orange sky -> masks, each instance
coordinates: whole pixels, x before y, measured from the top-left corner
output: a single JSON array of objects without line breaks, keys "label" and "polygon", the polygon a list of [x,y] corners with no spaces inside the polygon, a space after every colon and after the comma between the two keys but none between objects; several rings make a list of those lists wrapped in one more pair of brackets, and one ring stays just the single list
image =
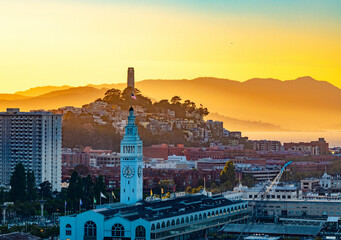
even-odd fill
[{"label": "orange sky", "polygon": [[144,5],[129,1],[33,0],[15,0],[0,3],[0,28],[2,32],[0,39],[0,85],[2,94],[45,85],[78,85],[122,82],[126,80],[127,67],[135,66],[136,80],[156,78],[160,79],[191,78],[202,76],[210,76],[226,78],[242,81],[254,77],[272,77],[286,80],[308,75],[320,80],[326,80],[341,88],[341,43],[340,19],[333,10],[341,5],[336,1],[323,1],[328,8],[313,0],[307,5],[298,5],[293,1],[288,1],[286,6],[278,5],[278,1],[262,0],[264,7],[248,4],[221,5],[220,1],[213,0],[210,5],[205,5],[204,1],[198,1],[195,6],[189,3],[162,1],[150,1]]}]

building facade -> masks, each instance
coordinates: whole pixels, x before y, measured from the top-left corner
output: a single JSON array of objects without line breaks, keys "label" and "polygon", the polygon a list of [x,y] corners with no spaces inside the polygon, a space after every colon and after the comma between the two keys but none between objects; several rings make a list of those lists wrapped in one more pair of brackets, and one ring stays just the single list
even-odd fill
[{"label": "building facade", "polygon": [[7,112],[0,113],[0,183],[3,185],[9,185],[11,175],[15,167],[18,163],[22,163],[26,170],[32,170],[35,175],[37,185],[48,180],[52,185],[52,190],[61,191],[61,134],[62,130],[61,123],[61,115],[47,112],[22,112],[18,109],[7,109]]},{"label": "building facade", "polygon": [[274,152],[278,152],[282,150],[282,146],[280,142],[278,141],[259,140],[258,140],[249,140],[248,142],[252,145],[253,149],[257,151],[265,151]]}]

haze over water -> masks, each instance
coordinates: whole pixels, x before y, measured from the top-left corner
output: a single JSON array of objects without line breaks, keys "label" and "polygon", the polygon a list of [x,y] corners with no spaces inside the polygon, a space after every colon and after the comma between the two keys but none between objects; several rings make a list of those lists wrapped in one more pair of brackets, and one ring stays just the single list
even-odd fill
[{"label": "haze over water", "polygon": [[251,140],[277,140],[281,142],[282,144],[286,142],[306,142],[315,141],[319,139],[317,138],[324,138],[328,142],[330,147],[337,147],[341,146],[341,132],[335,131],[328,131],[324,132],[242,132],[243,136],[247,136]]}]

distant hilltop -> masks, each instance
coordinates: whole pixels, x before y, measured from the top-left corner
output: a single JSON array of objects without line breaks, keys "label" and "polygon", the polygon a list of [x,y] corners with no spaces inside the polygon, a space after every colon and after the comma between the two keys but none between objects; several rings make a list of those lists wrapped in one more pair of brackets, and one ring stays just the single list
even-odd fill
[{"label": "distant hilltop", "polygon": [[[183,99],[190,99],[198,104],[202,104],[208,108],[212,114],[207,117],[224,121],[224,127],[232,130],[253,131],[308,131],[341,130],[341,90],[328,82],[316,80],[307,76],[291,80],[281,80],[269,78],[255,78],[242,82],[226,79],[207,77],[202,77],[189,80],[144,80],[136,83],[136,87],[146,96],[156,100],[169,99],[175,95],[179,96]],[[116,88],[122,90],[126,87],[126,83],[120,84],[111,84],[91,85],[78,87],[66,86],[57,87],[49,86],[34,88],[12,94],[0,94],[0,109],[4,110],[8,107],[17,107],[23,110],[38,109],[54,109],[65,106],[74,106],[78,107],[102,97],[109,88]]]}]

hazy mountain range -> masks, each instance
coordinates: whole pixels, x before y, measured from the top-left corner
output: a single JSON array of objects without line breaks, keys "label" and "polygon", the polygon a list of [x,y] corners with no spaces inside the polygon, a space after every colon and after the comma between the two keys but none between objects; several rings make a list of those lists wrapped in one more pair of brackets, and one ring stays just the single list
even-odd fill
[{"label": "hazy mountain range", "polygon": [[[283,81],[270,78],[266,79],[256,78],[242,82],[225,79],[211,78],[204,77],[191,80],[144,80],[136,83],[136,87],[146,96],[156,100],[169,99],[175,95],[179,96],[184,100],[189,99],[197,104],[203,104],[211,113],[208,118],[224,121],[225,128],[233,130],[252,131],[306,131],[341,130],[341,90],[328,82],[318,81],[310,77],[303,77],[292,80]],[[51,109],[66,106],[81,106],[102,97],[108,88],[124,89],[126,84],[117,84],[90,85],[83,87],[60,86],[62,87],[49,86],[34,88],[12,94],[0,94],[0,109],[4,110],[8,107],[18,107],[23,110],[38,109]]]}]

